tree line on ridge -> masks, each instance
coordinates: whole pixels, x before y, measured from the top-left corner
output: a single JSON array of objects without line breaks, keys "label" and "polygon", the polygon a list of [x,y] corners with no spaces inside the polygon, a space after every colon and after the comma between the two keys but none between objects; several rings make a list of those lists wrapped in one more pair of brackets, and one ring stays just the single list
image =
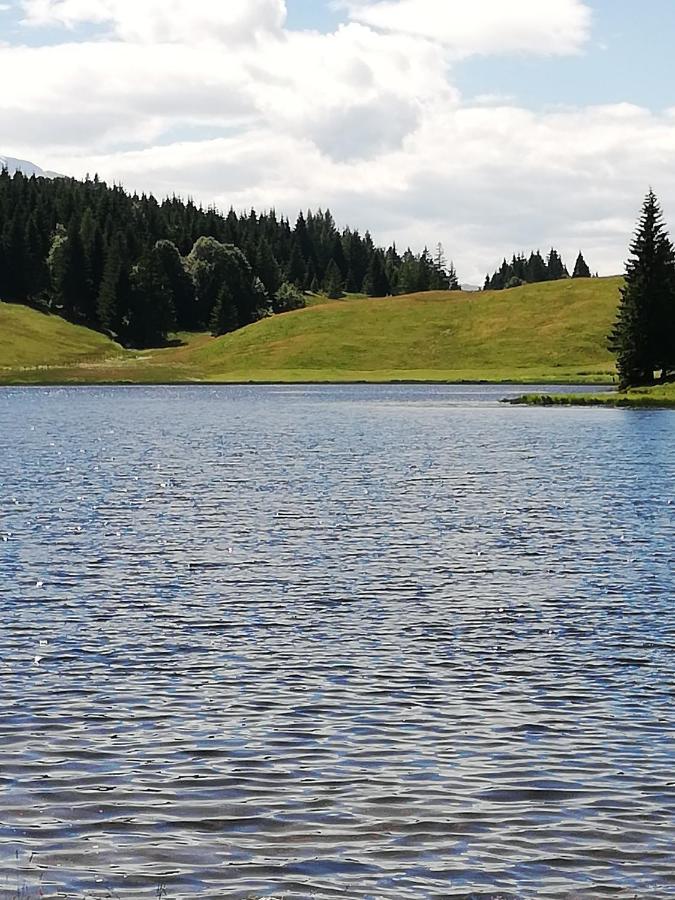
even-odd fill
[{"label": "tree line on ridge", "polygon": [[[539,250],[533,252],[527,257],[521,254],[514,254],[510,263],[505,258],[500,268],[492,275],[487,275],[484,286],[484,290],[503,290],[528,284],[560,280],[570,277],[568,268],[564,263],[559,252],[552,248],[545,260]],[[571,278],[588,278],[592,277],[591,271],[582,253],[579,252]]]},{"label": "tree line on ridge", "polygon": [[339,231],[329,211],[301,213],[293,226],[273,211],[240,215],[231,210],[226,215],[174,197],[159,202],[152,196],[127,193],[121,186],[109,186],[98,179],[49,179],[0,172],[0,299],[29,303],[49,309],[68,319],[109,333],[128,346],[160,345],[171,331],[210,330],[217,335],[242,327],[266,316],[303,306],[305,291],[320,291],[335,299],[350,291],[375,296],[460,288],[453,264],[448,265],[440,243],[434,253],[376,247],[368,231],[363,235],[350,227]]}]

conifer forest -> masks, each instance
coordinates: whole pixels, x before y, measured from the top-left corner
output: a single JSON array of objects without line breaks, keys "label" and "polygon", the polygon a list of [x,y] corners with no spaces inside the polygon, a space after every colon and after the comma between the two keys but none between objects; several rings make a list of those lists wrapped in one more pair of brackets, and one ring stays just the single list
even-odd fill
[{"label": "conifer forest", "polygon": [[9,301],[27,302],[112,335],[125,345],[139,347],[160,345],[172,331],[210,330],[216,335],[235,330],[267,316],[304,306],[304,291],[320,291],[335,299],[347,292],[381,296],[431,290],[460,290],[456,273],[439,243],[433,254],[426,250],[419,254],[377,247],[369,234],[348,228],[339,230],[329,210],[299,214],[294,224],[272,211],[241,215],[231,210],[226,215],[174,197],[158,202],[154,197],[127,193],[121,186],[109,186],[97,178],[84,181],[30,177],[0,172],[0,298]]}]

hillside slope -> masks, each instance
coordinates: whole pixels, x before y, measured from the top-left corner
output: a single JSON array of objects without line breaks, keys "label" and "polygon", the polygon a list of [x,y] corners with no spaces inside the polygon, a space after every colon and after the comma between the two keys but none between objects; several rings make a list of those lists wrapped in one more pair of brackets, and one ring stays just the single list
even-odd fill
[{"label": "hillside slope", "polygon": [[355,380],[587,380],[609,379],[614,371],[614,361],[605,344],[616,314],[621,278],[564,281],[526,286],[502,292],[466,294],[440,292],[385,299],[338,301],[271,318],[202,346],[193,353],[190,361],[210,380],[236,381]]},{"label": "hillside slope", "polygon": [[56,316],[48,315],[24,306],[0,303],[0,369],[17,369],[42,366],[62,366],[76,363],[91,362],[121,355],[123,349],[100,333],[70,323]]},{"label": "hillside slope", "polygon": [[216,340],[205,334],[179,334],[180,343],[162,349],[128,352],[99,334],[21,306],[0,304],[0,383],[125,383],[433,381],[602,382],[614,379],[614,360],[606,348],[606,339],[615,318],[621,278],[566,281],[526,286],[503,292],[475,293],[434,293],[382,299],[352,299],[326,303],[264,320]]}]

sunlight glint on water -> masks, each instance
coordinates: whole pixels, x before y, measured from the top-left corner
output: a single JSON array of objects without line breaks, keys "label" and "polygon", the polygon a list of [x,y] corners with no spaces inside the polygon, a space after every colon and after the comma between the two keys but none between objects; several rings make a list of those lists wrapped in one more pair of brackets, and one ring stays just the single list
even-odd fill
[{"label": "sunlight glint on water", "polygon": [[675,606],[673,595],[675,415],[667,412],[510,408],[497,405],[507,388],[360,387],[332,388],[211,388],[0,391],[0,896],[188,897],[675,897]]}]

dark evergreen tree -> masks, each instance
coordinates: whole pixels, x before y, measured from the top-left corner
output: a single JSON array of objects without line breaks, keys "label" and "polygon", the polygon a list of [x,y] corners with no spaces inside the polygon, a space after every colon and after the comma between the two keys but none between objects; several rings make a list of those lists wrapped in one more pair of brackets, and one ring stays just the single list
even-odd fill
[{"label": "dark evergreen tree", "polygon": [[277,293],[282,283],[282,273],[278,262],[272,251],[271,247],[267,239],[263,237],[259,244],[256,256],[256,261],[255,270],[257,275],[261,280],[270,299],[273,299]]},{"label": "dark evergreen tree", "polygon": [[344,292],[344,284],[341,272],[334,260],[330,260],[324,279],[323,290],[326,296],[330,299],[338,299],[342,297]]},{"label": "dark evergreen tree", "polygon": [[362,238],[358,232],[347,229],[343,236],[343,249],[347,267],[346,290],[350,292],[361,292],[368,268],[369,259],[367,242]]},{"label": "dark evergreen tree", "polygon": [[386,297],[390,292],[390,286],[386,274],[383,254],[379,251],[375,251],[372,255],[364,282],[362,291],[371,297]]},{"label": "dark evergreen tree", "polygon": [[456,269],[453,263],[451,261],[448,273],[448,282],[447,289],[452,292],[461,291],[462,289],[461,285],[459,281]]},{"label": "dark evergreen tree", "polygon": [[155,245],[139,262],[131,271],[131,300],[127,330],[127,341],[137,347],[159,346],[165,343],[169,333],[176,328],[176,318],[173,297],[173,289],[163,265],[162,251]]},{"label": "dark evergreen tree", "polygon": [[419,289],[419,260],[409,248],[403,254],[399,272],[398,289],[399,294],[408,294],[417,292]]},{"label": "dark evergreen tree", "polygon": [[423,252],[419,258],[418,263],[418,268],[417,285],[416,290],[419,292],[425,292],[431,289],[432,282],[434,275],[434,266],[431,257],[427,248],[425,247]]},{"label": "dark evergreen tree", "polygon": [[22,292],[25,299],[33,302],[45,294],[49,287],[49,272],[46,262],[46,258],[35,213],[27,220],[23,241],[23,260],[24,266],[22,282]]},{"label": "dark evergreen tree", "polygon": [[109,334],[117,338],[124,339],[125,326],[127,322],[131,296],[131,291],[125,241],[119,232],[111,241],[106,254],[103,277],[97,300],[97,315],[100,327]]},{"label": "dark evergreen tree", "polygon": [[434,253],[429,286],[431,291],[439,291],[448,290],[450,286],[450,282],[446,256],[442,244],[438,243]]},{"label": "dark evergreen tree", "polygon": [[526,268],[525,279],[528,283],[539,283],[548,280],[548,270],[545,262],[539,250],[531,252]]},{"label": "dark evergreen tree", "polygon": [[548,280],[559,280],[569,277],[569,274],[557,250],[551,249],[548,257],[547,264]]},{"label": "dark evergreen tree", "polygon": [[83,317],[85,321],[92,324],[96,323],[96,316],[97,300],[103,276],[104,260],[104,253],[103,238],[94,213],[91,208],[87,207],[82,216],[79,226],[79,243],[81,248],[83,269],[82,276],[82,296],[81,300]]},{"label": "dark evergreen tree", "polygon": [[2,239],[4,262],[4,299],[16,301],[26,301],[27,280],[25,270],[24,237],[22,223],[18,210],[14,210],[6,222],[2,232]]},{"label": "dark evergreen tree", "polygon": [[295,241],[292,244],[291,252],[286,269],[285,276],[285,280],[299,288],[304,288],[303,282],[305,274],[306,263],[301,251],[299,243]]},{"label": "dark evergreen tree", "polygon": [[219,289],[210,319],[210,330],[213,336],[218,336],[229,333],[236,330],[240,327],[235,300],[227,284],[223,284]]},{"label": "dark evergreen tree", "polygon": [[635,236],[630,248],[631,256],[626,265],[625,285],[622,289],[617,321],[609,339],[610,350],[616,354],[621,389],[651,383],[658,369],[665,378],[675,370],[675,358],[673,354],[675,323],[675,252],[665,229],[662,212],[654,193],[651,189],[645,200]]},{"label": "dark evergreen tree", "polygon": [[580,251],[575,264],[572,278],[591,278],[591,272],[581,252]]},{"label": "dark evergreen tree", "polygon": [[336,264],[340,272],[343,284],[345,280],[348,272],[348,267],[346,258],[344,252],[342,241],[338,234],[335,233],[332,240],[329,259],[327,262],[326,269],[331,260]]},{"label": "dark evergreen tree", "polygon": [[192,331],[197,328],[195,293],[195,286],[187,271],[185,262],[181,257],[176,245],[167,240],[161,240],[156,243],[154,251],[158,264],[161,268],[163,282],[169,295],[174,310],[177,328],[181,330]]}]

